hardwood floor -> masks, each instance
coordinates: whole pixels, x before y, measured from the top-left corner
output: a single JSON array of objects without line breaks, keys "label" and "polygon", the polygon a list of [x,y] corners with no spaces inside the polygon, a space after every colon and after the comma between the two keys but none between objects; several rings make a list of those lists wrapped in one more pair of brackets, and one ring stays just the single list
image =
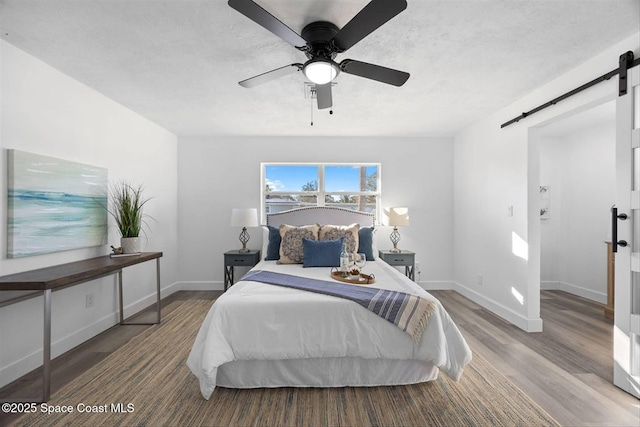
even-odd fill
[{"label": "hardwood floor", "polygon": [[435,291],[431,293],[440,300],[456,323],[473,351],[483,356],[560,423],[567,426],[640,426],[640,401],[613,385],[613,322],[603,316],[603,305],[560,291],[541,291],[541,316],[543,320],[543,333],[527,333],[505,321],[453,291]]},{"label": "hardwood floor", "polygon": [[[145,325],[116,325],[53,360],[51,364],[51,391],[52,395],[66,384],[91,367],[95,365],[140,333],[151,326]],[[30,401],[39,402],[42,395],[42,370],[39,368],[0,389],[0,401]],[[190,299],[209,299],[213,300],[223,293],[219,291],[181,291],[173,294],[162,300],[162,316],[164,317],[176,308],[182,301]],[[155,314],[155,304],[140,313],[125,320],[139,322],[152,321]],[[17,416],[0,413],[0,427],[10,425],[16,420]]]},{"label": "hardwood floor", "polygon": [[[474,352],[484,357],[558,421],[567,426],[640,426],[640,401],[612,385],[613,368],[612,351],[612,322],[604,317],[602,305],[559,291],[542,291],[540,312],[544,322],[544,333],[526,333],[453,291],[433,291],[432,294],[440,300],[456,323]],[[148,326],[115,326],[54,360],[52,366],[51,389],[53,393],[88,368],[98,363],[133,337],[143,331]],[[0,400],[17,397],[36,398],[42,389],[39,369],[0,389]],[[169,314],[183,299],[215,299],[221,292],[178,292],[163,300],[163,315]],[[15,419],[0,413],[0,425],[10,424]]]}]

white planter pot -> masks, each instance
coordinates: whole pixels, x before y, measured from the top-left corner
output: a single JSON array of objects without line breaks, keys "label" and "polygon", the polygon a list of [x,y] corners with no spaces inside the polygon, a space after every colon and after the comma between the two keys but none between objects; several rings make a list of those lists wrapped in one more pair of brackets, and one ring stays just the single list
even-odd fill
[{"label": "white planter pot", "polygon": [[121,238],[121,245],[123,254],[128,254],[137,253],[141,252],[140,247],[140,237],[130,237],[128,238]]}]

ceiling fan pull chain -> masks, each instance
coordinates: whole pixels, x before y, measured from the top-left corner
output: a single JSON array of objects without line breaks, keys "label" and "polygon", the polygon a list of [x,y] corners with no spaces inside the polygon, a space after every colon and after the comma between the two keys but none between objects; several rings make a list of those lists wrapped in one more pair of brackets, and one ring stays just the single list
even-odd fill
[{"label": "ceiling fan pull chain", "polygon": [[313,118],[313,96],[315,89],[316,88],[312,88],[310,94],[312,96],[308,97],[310,98],[310,115],[311,117],[310,126],[312,126],[314,125]]}]

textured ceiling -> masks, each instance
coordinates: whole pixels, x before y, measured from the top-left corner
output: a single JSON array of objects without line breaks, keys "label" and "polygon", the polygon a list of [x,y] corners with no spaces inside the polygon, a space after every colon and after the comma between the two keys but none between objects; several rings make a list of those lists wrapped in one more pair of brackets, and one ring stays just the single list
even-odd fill
[{"label": "textured ceiling", "polygon": [[[409,0],[407,9],[336,59],[352,58],[410,72],[410,80],[400,88],[345,74],[338,76],[333,92],[334,115],[313,108],[314,126],[310,127],[311,101],[305,98],[304,75],[298,72],[248,90],[239,86],[236,82],[291,63],[304,62],[304,54],[229,7],[225,0],[0,0],[1,38],[178,135],[305,135],[364,136],[446,136],[506,105],[640,30],[640,0],[581,0],[439,1]],[[307,23],[325,19],[341,27],[369,2],[362,0],[260,0],[256,2],[299,33]],[[618,58],[612,58],[612,70]]]}]

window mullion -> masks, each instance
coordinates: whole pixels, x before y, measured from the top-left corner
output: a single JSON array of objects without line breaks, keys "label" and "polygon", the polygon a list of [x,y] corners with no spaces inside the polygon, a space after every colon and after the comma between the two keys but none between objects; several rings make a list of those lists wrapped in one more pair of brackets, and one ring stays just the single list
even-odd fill
[{"label": "window mullion", "polygon": [[320,164],[318,170],[319,175],[318,178],[318,193],[317,198],[318,202],[318,206],[325,206],[325,175],[324,164]]}]

